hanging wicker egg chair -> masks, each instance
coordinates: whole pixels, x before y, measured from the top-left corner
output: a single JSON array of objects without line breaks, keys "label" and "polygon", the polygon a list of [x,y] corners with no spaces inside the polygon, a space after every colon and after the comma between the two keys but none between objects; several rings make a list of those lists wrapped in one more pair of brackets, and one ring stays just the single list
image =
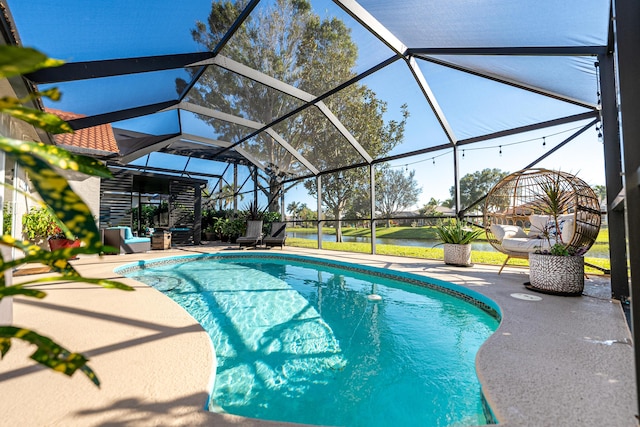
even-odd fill
[{"label": "hanging wicker egg chair", "polygon": [[559,189],[557,212],[560,216],[565,228],[558,231],[556,241],[560,241],[571,251],[587,251],[595,241],[599,232],[601,221],[600,205],[597,196],[591,187],[578,177],[568,173],[543,169],[525,169],[510,174],[497,183],[490,191],[485,199],[484,214],[484,223],[487,239],[496,250],[506,254],[507,258],[501,268],[500,273],[510,258],[528,258],[529,253],[541,248],[547,243],[541,238],[541,231],[547,224],[537,225],[541,221],[546,222],[551,217],[549,207],[540,201],[546,198],[545,189],[552,185]]}]

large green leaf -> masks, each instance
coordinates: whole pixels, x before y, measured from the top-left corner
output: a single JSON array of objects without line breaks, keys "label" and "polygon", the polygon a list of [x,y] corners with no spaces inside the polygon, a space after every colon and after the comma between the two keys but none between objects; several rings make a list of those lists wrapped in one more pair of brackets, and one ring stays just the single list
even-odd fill
[{"label": "large green leaf", "polygon": [[49,58],[45,55],[32,48],[27,48],[8,45],[0,45],[0,77],[5,78],[29,73],[43,68],[54,67],[64,64],[64,61]]},{"label": "large green leaf", "polygon": [[0,299],[9,296],[20,295],[32,297],[41,299],[45,297],[46,293],[38,290],[32,289],[23,289],[24,284],[19,285],[15,285],[6,287],[0,287]]},{"label": "large green leaf", "polygon": [[11,108],[17,106],[21,106],[33,100],[43,97],[49,98],[54,101],[58,101],[61,97],[61,93],[58,89],[54,87],[40,92],[38,91],[28,93],[26,96],[20,99],[11,96],[7,96],[0,98],[0,108]]},{"label": "large green leaf", "polygon": [[7,338],[0,338],[0,357],[4,357],[5,354],[10,350],[11,344],[11,339]]},{"label": "large green leaf", "polygon": [[[33,244],[28,241],[17,240],[7,234],[0,236],[0,244],[16,248],[21,250],[25,253],[25,257],[8,261],[3,261],[0,265],[0,273],[13,269],[20,265],[31,263],[38,263],[50,266],[58,273],[68,275],[78,274],[69,263],[68,260],[71,256],[66,253],[63,254],[58,251],[51,252],[43,250],[38,246]],[[96,253],[95,250],[87,251],[89,253]],[[84,249],[82,248],[73,248],[76,249]]]},{"label": "large green leaf", "polygon": [[87,375],[92,382],[100,387],[100,383],[94,372],[86,365],[88,359],[81,354],[71,352],[50,339],[31,330],[14,326],[0,326],[0,350],[4,357],[10,346],[5,340],[15,338],[36,345],[37,349],[31,356],[32,359],[45,366],[69,376],[79,369]]},{"label": "large green leaf", "polygon": [[73,130],[69,124],[54,114],[48,113],[33,109],[21,106],[9,106],[6,98],[0,102],[0,113],[5,113],[24,121],[34,126],[42,129],[50,133],[56,134],[65,133],[73,133]]},{"label": "large green leaf", "polygon": [[84,202],[71,188],[66,179],[40,158],[27,153],[21,153],[16,156],[17,162],[26,170],[35,188],[45,202],[55,214],[59,221],[69,229],[72,235],[79,236],[86,246],[98,251],[102,246],[99,232],[89,208]]},{"label": "large green leaf", "polygon": [[111,172],[99,161],[89,157],[72,154],[65,150],[55,146],[47,145],[37,142],[32,142],[13,139],[0,136],[0,150],[14,155],[27,154],[31,155],[35,154],[51,165],[64,170],[77,171],[86,174],[106,178],[112,178]]},{"label": "large green leaf", "polygon": [[95,284],[107,288],[111,288],[129,291],[133,291],[134,288],[114,280],[105,279],[89,278],[78,275],[62,275],[64,276],[50,277],[45,277],[25,282],[21,284],[24,285],[38,283],[69,281],[73,282]]}]

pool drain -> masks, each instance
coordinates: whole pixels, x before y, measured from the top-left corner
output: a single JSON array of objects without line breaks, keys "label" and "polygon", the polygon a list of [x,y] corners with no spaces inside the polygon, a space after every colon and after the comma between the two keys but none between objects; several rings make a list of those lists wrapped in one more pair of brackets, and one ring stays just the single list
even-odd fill
[{"label": "pool drain", "polygon": [[371,294],[366,297],[371,301],[377,302],[382,300],[382,297],[380,295],[376,294]]},{"label": "pool drain", "polygon": [[511,293],[510,296],[517,299],[529,301],[539,301],[543,299],[541,297],[529,294],[521,293]]}]

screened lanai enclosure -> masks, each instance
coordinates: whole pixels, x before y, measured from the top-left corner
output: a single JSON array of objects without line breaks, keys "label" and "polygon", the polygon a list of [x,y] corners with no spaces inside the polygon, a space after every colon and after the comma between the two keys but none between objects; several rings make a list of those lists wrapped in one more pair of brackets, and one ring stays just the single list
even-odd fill
[{"label": "screened lanai enclosure", "polygon": [[[303,206],[316,213],[310,220],[321,234],[322,226],[340,227],[343,222],[370,227],[372,250],[375,254],[375,226],[389,222],[422,224],[444,205],[452,209],[444,213],[481,223],[483,200],[494,179],[525,168],[537,167],[573,173],[593,187],[607,188],[601,202],[609,226],[612,296],[626,303],[638,281],[638,158],[639,130],[631,117],[638,114],[637,61],[634,54],[638,41],[638,7],[633,1],[587,0],[521,2],[456,0],[448,1],[313,0],[100,2],[3,0],[5,41],[35,48],[67,63],[30,74],[25,81],[30,90],[58,87],[63,96],[57,103],[45,98],[42,107],[69,113],[73,129],[89,131],[108,125],[118,146],[112,149],[83,150],[114,168],[134,168],[138,177],[155,173],[208,182],[202,196],[213,204],[237,209],[251,202],[287,217],[291,223],[301,220],[289,206]],[[465,187],[465,179],[486,184]]]}]

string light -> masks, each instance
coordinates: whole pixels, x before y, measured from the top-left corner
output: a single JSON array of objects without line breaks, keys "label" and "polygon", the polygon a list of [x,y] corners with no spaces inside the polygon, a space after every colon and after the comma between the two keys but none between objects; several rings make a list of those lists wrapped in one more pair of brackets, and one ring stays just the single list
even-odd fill
[{"label": "string light", "polygon": [[600,89],[599,70],[599,63],[597,60],[594,64],[596,74],[596,78],[597,92],[596,91],[597,97],[597,103],[599,107],[601,104],[601,94]]},{"label": "string light", "polygon": [[[483,150],[499,148],[499,154],[502,155],[502,146],[506,147],[516,145],[532,142],[539,141],[540,137],[538,135],[537,137],[498,145],[470,148],[466,148],[462,150],[462,157],[465,157],[465,151]],[[408,166],[424,162],[431,160],[434,165],[435,163],[435,159],[450,154],[453,150],[447,150],[436,156],[429,157],[404,164],[396,165],[390,165],[390,167],[404,167],[407,171]],[[552,137],[563,134],[572,132],[582,128],[582,126],[579,126],[553,133],[543,136],[543,145],[546,146],[546,137]]]},{"label": "string light", "polygon": [[599,141],[603,143],[602,124],[601,119],[602,121],[601,114],[602,109],[601,100],[600,80],[599,71],[599,62],[595,60],[594,64],[596,75],[596,87],[597,101],[598,109],[600,113],[600,122],[596,126],[597,136]]}]

